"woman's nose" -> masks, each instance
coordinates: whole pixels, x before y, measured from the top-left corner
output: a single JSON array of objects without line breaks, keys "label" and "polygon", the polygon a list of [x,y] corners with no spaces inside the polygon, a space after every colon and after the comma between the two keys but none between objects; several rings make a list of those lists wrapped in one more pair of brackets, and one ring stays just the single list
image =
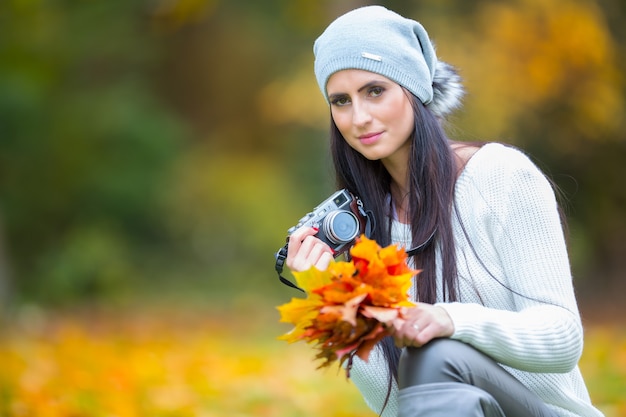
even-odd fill
[{"label": "woman's nose", "polygon": [[372,119],[371,114],[366,103],[358,102],[353,102],[353,109],[352,120],[354,125],[358,126],[362,126],[368,123]]}]

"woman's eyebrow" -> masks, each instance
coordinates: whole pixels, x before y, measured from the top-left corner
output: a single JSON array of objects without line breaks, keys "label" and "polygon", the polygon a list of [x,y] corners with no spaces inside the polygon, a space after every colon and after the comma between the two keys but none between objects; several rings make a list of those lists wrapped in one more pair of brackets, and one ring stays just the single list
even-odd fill
[{"label": "woman's eyebrow", "polygon": [[346,93],[334,93],[329,95],[329,101],[333,101],[339,98],[343,97],[347,95]]},{"label": "woman's eyebrow", "polygon": [[[387,82],[383,80],[373,80],[368,82],[361,87],[356,91],[360,93],[363,90],[373,86],[384,84],[387,84]],[[334,99],[348,95],[347,93],[339,92],[337,93],[329,94],[329,100],[334,100]]]},{"label": "woman's eyebrow", "polygon": [[384,84],[386,84],[387,83],[383,80],[373,80],[367,83],[357,90],[357,92],[361,92],[363,90],[373,86]]}]

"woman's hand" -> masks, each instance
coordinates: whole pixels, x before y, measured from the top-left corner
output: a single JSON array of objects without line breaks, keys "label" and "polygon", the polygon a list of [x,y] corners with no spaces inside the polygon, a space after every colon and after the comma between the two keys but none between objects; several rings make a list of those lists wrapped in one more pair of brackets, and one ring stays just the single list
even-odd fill
[{"label": "woman's hand", "polygon": [[291,271],[299,272],[308,270],[312,265],[321,270],[325,270],[334,258],[332,249],[325,243],[314,236],[318,233],[318,229],[310,227],[301,227],[295,231],[289,236],[288,249],[286,264]]},{"label": "woman's hand", "polygon": [[441,307],[423,303],[419,303],[414,307],[405,307],[401,309],[400,317],[394,320],[388,327],[395,340],[396,347],[412,346],[419,347],[436,338],[451,337],[454,332],[454,325],[450,317],[445,309]]}]

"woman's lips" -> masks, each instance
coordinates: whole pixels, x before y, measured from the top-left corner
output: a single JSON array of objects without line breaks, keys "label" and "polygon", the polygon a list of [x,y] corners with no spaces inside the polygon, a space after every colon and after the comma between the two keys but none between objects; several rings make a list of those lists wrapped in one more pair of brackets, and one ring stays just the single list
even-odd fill
[{"label": "woman's lips", "polygon": [[359,136],[358,138],[362,144],[367,145],[373,144],[374,143],[379,139],[383,132],[378,132],[374,133],[370,133]]}]

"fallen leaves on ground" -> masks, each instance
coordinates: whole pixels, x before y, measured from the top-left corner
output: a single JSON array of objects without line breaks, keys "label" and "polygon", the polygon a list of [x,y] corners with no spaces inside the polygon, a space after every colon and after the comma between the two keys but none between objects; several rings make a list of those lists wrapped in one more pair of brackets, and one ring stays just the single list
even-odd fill
[{"label": "fallen leaves on ground", "polygon": [[[376,417],[364,403],[354,386],[337,372],[329,370],[320,372],[310,358],[310,347],[304,344],[293,345],[286,349],[284,343],[274,340],[281,329],[272,304],[258,304],[253,310],[244,311],[239,307],[224,311],[188,311],[187,306],[177,309],[104,312],[96,313],[80,311],[70,314],[47,314],[37,319],[6,322],[0,327],[0,415],[8,417],[282,417]],[[587,325],[581,368],[595,404],[609,417],[626,417],[626,333],[621,325]]]}]

